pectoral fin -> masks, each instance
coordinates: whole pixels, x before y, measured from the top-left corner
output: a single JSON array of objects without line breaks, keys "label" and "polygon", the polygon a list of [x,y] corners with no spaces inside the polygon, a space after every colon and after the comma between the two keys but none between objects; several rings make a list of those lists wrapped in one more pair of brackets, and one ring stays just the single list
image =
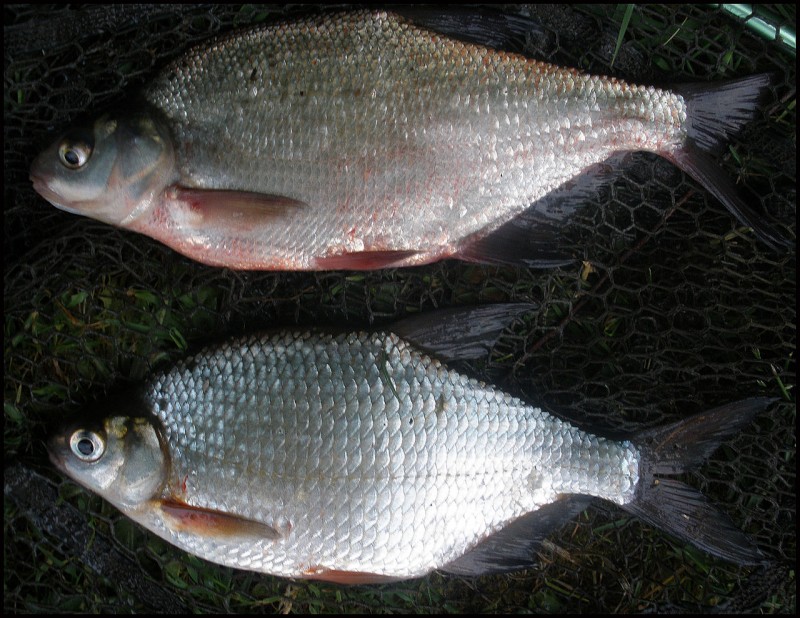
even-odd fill
[{"label": "pectoral fin", "polygon": [[282,538],[288,533],[288,529],[280,530],[267,524],[220,511],[191,505],[175,500],[160,500],[157,505],[163,515],[163,519],[168,528],[177,533],[189,534],[204,537],[230,538],[235,537],[249,539],[256,541],[265,539],[274,540]]},{"label": "pectoral fin", "polygon": [[271,220],[288,216],[308,206],[306,203],[288,197],[250,192],[225,190],[198,189],[173,186],[167,191],[167,197],[188,214],[189,222],[199,227],[243,231],[248,231]]}]

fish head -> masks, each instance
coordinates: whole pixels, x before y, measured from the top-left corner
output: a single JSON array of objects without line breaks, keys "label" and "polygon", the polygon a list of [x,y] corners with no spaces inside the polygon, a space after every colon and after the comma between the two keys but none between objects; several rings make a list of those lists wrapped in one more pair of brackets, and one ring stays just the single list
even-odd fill
[{"label": "fish head", "polygon": [[166,481],[169,459],[164,440],[151,419],[139,417],[121,416],[111,416],[100,421],[74,422],[65,426],[50,437],[47,446],[52,463],[62,472],[83,486],[104,498],[119,508],[129,511],[143,507],[149,500],[158,496]]},{"label": "fish head", "polygon": [[155,113],[103,115],[90,126],[77,127],[68,131],[41,153],[32,163],[30,175],[34,190],[56,207],[71,213],[83,215],[117,226],[123,227],[138,218],[157,203],[157,198],[176,177],[174,151],[169,131]]}]

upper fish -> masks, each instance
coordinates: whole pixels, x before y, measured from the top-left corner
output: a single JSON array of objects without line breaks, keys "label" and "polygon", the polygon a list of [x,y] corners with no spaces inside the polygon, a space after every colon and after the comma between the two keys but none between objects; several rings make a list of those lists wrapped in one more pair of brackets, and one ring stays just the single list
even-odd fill
[{"label": "upper fish", "polygon": [[670,477],[702,462],[725,439],[734,435],[771,402],[766,398],[748,398],[666,426],[615,439],[584,431],[540,408],[469,377],[441,362],[479,356],[518,307],[489,306],[432,313],[376,331],[331,332],[294,330],[243,337],[207,349],[154,376],[132,394],[100,403],[97,413],[76,418],[51,436],[48,446],[53,463],[74,480],[105,498],[129,517],[176,546],[215,563],[282,576],[357,583],[417,577],[436,569],[468,575],[523,569],[536,564],[536,549],[546,535],[585,508],[592,498],[603,498],[711,554],[745,565],[764,560],[755,543],[695,489]]},{"label": "upper fish", "polygon": [[[728,82],[688,86],[674,91],[630,84],[548,64],[481,44],[481,31],[456,39],[460,17],[437,21],[419,11],[408,14],[363,10],[284,21],[224,36],[194,48],[155,77],[131,111],[106,113],[90,126],[70,130],[35,159],[30,170],[34,188],[56,207],[148,235],[202,263],[239,269],[292,270],[361,269],[416,265],[452,258],[481,262],[550,266],[572,260],[557,247],[558,231],[573,210],[543,200],[576,178],[591,179],[610,156],[627,151],[653,151],[685,170],[772,249],[788,245],[778,229],[750,208],[710,154],[755,115],[771,82],[766,74]],[[519,16],[489,23],[518,25]]]}]

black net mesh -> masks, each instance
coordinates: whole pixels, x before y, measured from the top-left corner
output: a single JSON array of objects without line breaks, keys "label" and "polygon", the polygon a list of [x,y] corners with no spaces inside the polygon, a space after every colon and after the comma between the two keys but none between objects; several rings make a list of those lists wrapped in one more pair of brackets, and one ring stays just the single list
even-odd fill
[{"label": "black net mesh", "polygon": [[[27,176],[32,157],[75,119],[120,104],[168,60],[209,35],[269,19],[276,7],[164,5],[5,5],[4,10],[4,445],[5,449],[4,610],[8,612],[104,611],[411,612],[515,612],[795,611],[795,254],[772,254],[696,184],[663,159],[642,154],[632,156],[570,228],[570,237],[586,261],[550,272],[449,262],[412,269],[357,273],[239,273],[197,265],[149,239],[56,210],[34,193]],[[729,512],[736,524],[753,535],[772,563],[758,568],[738,568],[680,544],[606,504],[597,504],[549,538],[541,550],[540,569],[473,579],[439,575],[387,585],[345,587],[287,580],[214,566],[175,549],[127,520],[106,503],[59,476],[48,463],[42,441],[47,425],[76,412],[113,386],[138,380],[207,339],[286,324],[381,324],[419,310],[499,301],[536,302],[539,308],[514,322],[487,363],[473,363],[464,369],[591,426],[626,431],[673,420],[739,398],[764,394],[781,400],[686,479]],[[591,6],[511,8],[534,14],[544,27],[520,44],[538,58],[655,85],[723,79],[769,70],[778,77],[769,106],[730,147],[721,163],[753,204],[776,217],[789,237],[795,235],[795,52],[754,28],[762,19],[738,19],[710,6]],[[764,21],[794,31],[795,7],[761,7]]]}]

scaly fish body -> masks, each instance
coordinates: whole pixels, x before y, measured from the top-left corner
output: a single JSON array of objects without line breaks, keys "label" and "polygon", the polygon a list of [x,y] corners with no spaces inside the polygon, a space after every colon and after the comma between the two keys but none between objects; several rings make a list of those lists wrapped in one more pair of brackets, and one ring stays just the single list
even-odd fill
[{"label": "scaly fish body", "polygon": [[[670,158],[707,184],[712,184],[686,155],[688,142],[696,135],[725,134],[750,118],[767,78],[752,78],[739,92],[731,88],[734,112],[716,111],[719,126],[701,114],[690,115],[692,101],[672,92],[584,74],[446,37],[387,12],[355,12],[283,23],[235,34],[195,49],[161,73],[143,93],[148,106],[132,118],[104,117],[83,138],[69,135],[39,157],[32,171],[37,190],[58,206],[147,234],[204,263],[248,269],[312,270],[343,267],[368,268],[422,264],[449,257],[502,262],[508,241],[502,233],[496,244],[483,242],[554,190],[620,151],[648,150]],[[89,181],[92,159],[113,156],[121,161],[109,171],[109,162]],[[746,217],[747,206],[738,202],[728,207]],[[148,152],[127,154],[131,141]],[[548,212],[541,221],[558,221],[558,216]],[[77,182],[67,178],[80,171]]]},{"label": "scaly fish body", "polygon": [[[568,496],[596,496],[635,510],[650,466],[641,448],[629,440],[616,441],[590,434],[492,387],[458,373],[391,332],[331,334],[288,332],[243,339],[200,353],[151,380],[138,397],[104,411],[110,416],[98,426],[83,423],[57,436],[50,442],[51,457],[58,467],[120,508],[124,513],[173,544],[215,563],[290,577],[312,577],[350,582],[415,577],[437,568],[472,573],[499,569],[484,557],[475,566],[473,556],[494,555],[509,527],[528,521],[524,539],[509,545],[525,548],[573,512]],[[745,552],[734,559],[752,560],[756,554]],[[533,564],[533,553],[522,560]]]},{"label": "scaly fish body", "polygon": [[[286,260],[285,269],[314,269],[316,259],[363,252],[410,252],[395,264],[422,263],[458,254],[460,240],[495,229],[573,177],[619,150],[671,151],[685,140],[686,107],[679,96],[652,88],[634,87],[451,40],[442,41],[387,14],[354,14],[312,26],[303,22],[278,30],[258,30],[220,42],[210,54],[204,48],[189,55],[174,70],[159,77],[146,93],[147,99],[166,114],[175,135],[180,182],[203,189],[239,189],[288,197],[309,206],[252,231],[252,245],[238,251],[252,265]],[[232,249],[232,238],[224,234],[209,238],[209,243]],[[192,224],[172,217],[173,239]],[[151,232],[165,222],[142,221],[140,231]]]}]

